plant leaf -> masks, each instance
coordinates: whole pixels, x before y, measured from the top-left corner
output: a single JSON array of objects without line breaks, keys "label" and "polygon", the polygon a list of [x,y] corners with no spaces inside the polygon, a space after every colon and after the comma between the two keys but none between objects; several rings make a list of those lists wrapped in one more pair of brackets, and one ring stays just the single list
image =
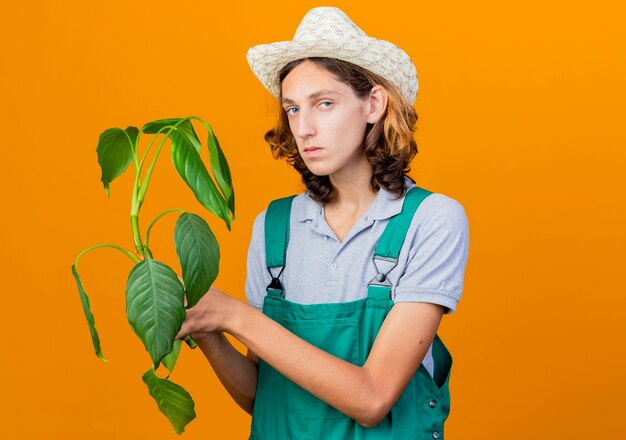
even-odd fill
[{"label": "plant leaf", "polygon": [[175,340],[173,344],[173,350],[167,355],[162,359],[162,363],[170,372],[167,377],[172,373],[180,352],[182,343],[182,340]]},{"label": "plant leaf", "polygon": [[234,221],[235,209],[234,192],[232,186],[232,180],[229,167],[218,140],[209,124],[205,124],[206,127],[209,133],[207,143],[210,155],[210,161],[212,170],[219,187],[228,203],[229,208],[233,216]]},{"label": "plant leaf", "polygon": [[[139,131],[136,127],[130,126],[124,130],[117,128],[111,128],[106,130],[100,134],[99,140],[97,148],[98,162],[101,168],[102,172],[101,180],[108,195],[110,195],[110,190],[109,186],[110,182],[123,173],[129,166],[133,159],[133,151]],[[129,136],[132,143],[129,142]]]},{"label": "plant leaf", "polygon": [[225,221],[227,227],[230,231],[231,221],[228,203],[221,195],[203,163],[199,153],[187,138],[183,136],[174,136],[172,140],[171,156],[176,170],[194,193],[198,201],[206,208]]},{"label": "plant leaf", "polygon": [[187,308],[193,307],[208,290],[218,275],[220,252],[218,243],[208,224],[199,216],[189,213],[184,213],[177,219],[174,235],[176,251],[182,268],[182,273],[187,299]]},{"label": "plant leaf", "polygon": [[84,313],[88,324],[95,353],[97,357],[104,361],[109,362],[103,355],[101,349],[99,336],[95,326],[95,319],[90,309],[90,301],[84,289],[75,265],[72,265],[72,272],[77,284]]},{"label": "plant leaf", "polygon": [[173,350],[173,343],[186,315],[184,307],[184,289],[175,272],[166,265],[151,258],[147,258],[134,266],[129,275],[126,288],[126,310],[129,323],[144,344],[151,357],[155,370],[164,357]]},{"label": "plant leaf", "polygon": [[[229,200],[227,201],[218,190],[206,168],[201,158],[200,153],[202,146],[189,119],[181,118],[169,118],[155,121],[145,124],[142,128],[142,132],[149,134],[156,133],[165,126],[179,124],[168,136],[172,142],[171,154],[174,165],[179,174],[194,193],[198,201],[206,208],[225,221],[226,225],[229,231],[232,223],[229,210],[234,213],[234,196],[232,196],[232,183],[226,184],[230,179],[230,172],[226,164],[226,171],[219,170],[220,176],[215,179],[222,179],[225,189],[220,187]],[[212,161],[212,167],[214,171],[220,166],[214,166]],[[211,160],[219,160],[212,157]],[[233,208],[229,208],[232,203]]]},{"label": "plant leaf", "polygon": [[150,394],[156,402],[160,410],[169,420],[177,434],[181,434],[184,430],[185,426],[196,417],[194,401],[185,389],[167,379],[162,379],[157,376],[152,368],[142,375],[143,382],[147,385]]},{"label": "plant leaf", "polygon": [[[176,130],[172,131],[168,137],[172,138],[179,136],[184,137],[200,154],[201,148],[201,143],[195,132],[190,120],[188,119],[176,126]],[[164,127],[174,125],[184,118],[169,118],[167,119],[162,119],[147,123],[142,128],[142,132],[149,134],[154,134]],[[161,133],[167,134],[167,130]]]},{"label": "plant leaf", "polygon": [[[178,173],[193,192],[197,199],[203,206],[223,220],[229,230],[235,215],[235,200],[232,188],[232,181],[227,162],[212,129],[206,122],[201,121],[209,131],[209,150],[211,167],[220,189],[224,195],[221,194],[203,163],[200,153],[202,146],[190,120],[185,118],[168,118],[150,122],[144,125],[141,131],[150,134],[156,133],[165,126],[179,124],[168,136],[172,142],[172,160]],[[233,213],[232,219],[229,211]]]}]

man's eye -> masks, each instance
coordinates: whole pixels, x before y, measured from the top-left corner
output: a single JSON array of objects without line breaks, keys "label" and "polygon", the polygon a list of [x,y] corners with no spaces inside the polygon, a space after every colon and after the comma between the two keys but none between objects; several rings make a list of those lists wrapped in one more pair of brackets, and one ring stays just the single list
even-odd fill
[{"label": "man's eye", "polygon": [[[288,115],[293,115],[297,113],[299,109],[295,107],[290,107],[285,110]],[[323,108],[328,108],[333,105],[333,102],[331,101],[324,101],[319,104],[319,105],[325,107]]]}]

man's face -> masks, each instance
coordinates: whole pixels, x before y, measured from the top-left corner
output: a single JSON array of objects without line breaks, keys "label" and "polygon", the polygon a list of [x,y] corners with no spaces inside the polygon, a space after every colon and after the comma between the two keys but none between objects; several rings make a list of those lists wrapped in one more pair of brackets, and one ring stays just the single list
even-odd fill
[{"label": "man's face", "polygon": [[316,175],[332,175],[337,173],[346,174],[360,162],[366,161],[362,148],[367,124],[367,101],[358,98],[349,85],[335,79],[333,74],[310,61],[306,60],[294,68],[284,79],[282,85],[282,105],[287,113],[291,131],[296,141],[299,152],[309,170]]}]

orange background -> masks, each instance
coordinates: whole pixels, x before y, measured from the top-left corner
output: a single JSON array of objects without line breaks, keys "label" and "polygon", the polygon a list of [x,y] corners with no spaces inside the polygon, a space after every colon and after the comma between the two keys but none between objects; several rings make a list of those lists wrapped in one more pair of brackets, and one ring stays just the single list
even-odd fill
[{"label": "orange background", "polygon": [[[470,249],[463,296],[456,314],[445,317],[439,333],[453,352],[452,411],[446,427],[448,439],[625,438],[624,411],[625,373],[624,349],[626,290],[623,278],[626,212],[623,172],[625,162],[626,34],[619,2],[526,1],[510,4],[502,1],[388,2],[335,1],[368,34],[397,43],[414,59],[421,88],[415,106],[420,116],[417,138],[420,151],[410,172],[420,186],[455,198],[464,205],[470,225]],[[1,225],[3,296],[1,327],[6,345],[0,352],[2,439],[172,439],[172,429],[147,392],[140,375],[150,367],[150,359],[125,319],[124,289],[131,261],[115,250],[96,250],[81,259],[79,269],[90,298],[108,365],[95,357],[70,268],[79,251],[97,243],[114,243],[132,250],[129,216],[132,168],[112,183],[110,199],[102,187],[95,149],[100,133],[110,127],[138,126],[155,119],[198,115],[213,125],[230,164],[236,190],[237,216],[231,233],[217,218],[201,207],[176,173],[164,148],[139,219],[143,228],[164,209],[179,207],[204,215],[221,243],[222,260],[216,286],[244,300],[245,260],[253,219],[272,199],[302,191],[296,171],[272,158],[262,137],[273,121],[272,99],[250,71],[244,54],[251,45],[291,39],[304,13],[320,2],[244,2],[84,1],[1,2],[0,11],[0,99],[2,115]],[[197,416],[183,435],[185,439],[247,439],[250,419],[227,395],[202,354],[184,349],[172,379],[185,387],[195,399]],[[155,257],[178,268],[173,243],[174,215],[168,215],[153,229],[152,246]],[[204,144],[207,133],[197,127]]]}]

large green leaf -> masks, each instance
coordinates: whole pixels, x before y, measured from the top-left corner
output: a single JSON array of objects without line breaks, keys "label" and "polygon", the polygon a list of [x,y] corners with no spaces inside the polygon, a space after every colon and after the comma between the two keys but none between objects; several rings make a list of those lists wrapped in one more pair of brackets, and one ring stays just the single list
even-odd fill
[{"label": "large green leaf", "polygon": [[209,174],[198,152],[193,145],[185,137],[179,136],[172,138],[171,152],[172,160],[177,171],[194,193],[198,201],[206,208],[225,221],[227,227],[230,231],[231,223],[228,202],[223,198]]},{"label": "large green leaf", "polygon": [[[176,130],[173,130],[168,137],[172,139],[180,137],[184,138],[188,142],[200,153],[202,144],[196,134],[191,121],[188,119],[176,126]],[[169,126],[173,126],[184,118],[169,118],[167,119],[162,119],[147,123],[142,128],[142,132],[149,134],[155,134],[164,127]],[[165,134],[170,130],[166,129],[161,133]]]},{"label": "large green leaf", "polygon": [[167,355],[162,359],[162,364],[169,370],[170,374],[173,370],[177,361],[181,348],[182,340],[175,340],[173,346],[173,350]]},{"label": "large green leaf", "polygon": [[155,370],[163,358],[172,351],[175,337],[179,330],[186,315],[184,307],[184,289],[175,272],[166,265],[151,258],[147,258],[136,265],[131,271],[128,278],[126,289],[126,310],[129,323],[144,344],[151,357]]},{"label": "large green leaf", "polygon": [[177,220],[174,234],[176,250],[182,269],[182,273],[187,299],[187,308],[194,306],[208,290],[218,275],[220,254],[218,242],[207,223],[199,216],[189,213],[183,213]]},{"label": "large green leaf", "polygon": [[124,130],[117,128],[110,128],[101,133],[96,151],[98,156],[98,162],[101,168],[102,172],[101,180],[108,195],[110,195],[110,190],[109,186],[110,182],[123,173],[133,160],[133,151],[139,131],[136,127],[130,126]]},{"label": "large green leaf", "polygon": [[[179,123],[173,131],[168,136],[172,142],[171,155],[176,170],[193,192],[199,202],[206,208],[225,221],[227,227],[230,231],[232,220],[228,210],[234,212],[234,196],[232,196],[232,183],[230,183],[230,172],[226,166],[226,171],[221,170],[219,166],[214,166],[212,161],[212,167],[224,194],[227,194],[228,201],[222,196],[206,168],[200,156],[201,144],[189,119],[179,118],[169,118],[155,121],[145,124],[141,130],[145,133],[152,134],[156,133],[165,126],[172,126]],[[211,161],[215,160],[219,162],[218,152],[215,159],[211,156]],[[164,130],[165,134],[169,130]],[[229,208],[232,203],[233,208]]]},{"label": "large green leaf", "polygon": [[92,342],[96,356],[104,361],[109,362],[103,355],[101,349],[99,336],[95,326],[95,319],[90,309],[90,301],[84,289],[75,265],[72,265],[72,272],[77,284],[84,313],[87,321],[91,336]]},{"label": "large green leaf", "polygon": [[158,405],[159,409],[169,420],[177,434],[181,434],[188,423],[196,417],[193,400],[187,391],[183,388],[167,379],[162,379],[157,376],[152,368],[141,377],[143,381],[147,386],[150,394],[154,399]]},{"label": "large green leaf", "polygon": [[212,170],[219,187],[228,203],[229,208],[233,216],[233,221],[235,214],[235,207],[234,192],[232,186],[232,180],[229,167],[218,140],[210,126],[205,124],[209,134],[207,143],[210,155],[210,161]]}]

